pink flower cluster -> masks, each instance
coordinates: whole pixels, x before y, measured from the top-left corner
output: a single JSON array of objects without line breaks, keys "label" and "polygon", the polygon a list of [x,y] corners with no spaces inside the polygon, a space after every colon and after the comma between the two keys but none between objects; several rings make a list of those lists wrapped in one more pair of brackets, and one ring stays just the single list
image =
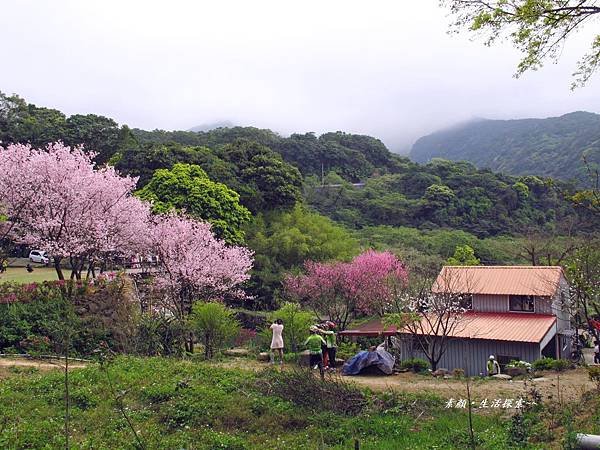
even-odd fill
[{"label": "pink flower cluster", "polygon": [[328,304],[341,303],[347,308],[366,313],[383,313],[387,305],[397,296],[400,289],[404,287],[408,279],[408,272],[404,264],[394,255],[390,252],[380,252],[369,250],[356,257],[350,262],[341,262],[319,263],[310,261],[305,264],[305,274],[296,276],[288,276],[285,281],[285,289],[288,294],[310,304],[319,303],[321,309]]},{"label": "pink flower cluster", "polygon": [[159,270],[155,277],[157,286],[170,293],[173,297],[181,300],[181,307],[185,308],[194,300],[219,300],[227,293],[233,292],[237,286],[248,279],[253,260],[251,251],[243,247],[229,246],[214,236],[208,223],[191,220],[179,214],[169,214],[156,217],[149,233],[153,251],[160,263]]},{"label": "pink flower cluster", "polygon": [[45,149],[34,149],[30,145],[16,144],[10,145],[5,149],[0,146],[0,204],[3,212],[8,216],[10,227],[10,236],[15,240],[30,247],[42,249],[59,258],[99,258],[106,255],[136,252],[145,242],[145,228],[150,212],[149,206],[132,195],[136,182],[135,178],[119,176],[111,166],[96,169],[91,159],[95,155],[83,153],[82,148],[71,148],[60,143],[49,144]]}]

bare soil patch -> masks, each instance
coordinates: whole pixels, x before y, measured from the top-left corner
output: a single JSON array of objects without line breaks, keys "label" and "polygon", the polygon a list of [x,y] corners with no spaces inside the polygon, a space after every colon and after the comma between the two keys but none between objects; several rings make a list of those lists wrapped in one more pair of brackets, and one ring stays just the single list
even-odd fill
[{"label": "bare soil patch", "polygon": [[[64,361],[59,359],[40,359],[40,360],[29,358],[16,358],[9,357],[5,358],[0,358],[0,379],[15,375],[10,369],[13,368],[33,368],[41,371],[60,370],[64,370]],[[69,369],[83,368],[87,366],[87,363],[79,362],[73,362],[69,361]]]}]

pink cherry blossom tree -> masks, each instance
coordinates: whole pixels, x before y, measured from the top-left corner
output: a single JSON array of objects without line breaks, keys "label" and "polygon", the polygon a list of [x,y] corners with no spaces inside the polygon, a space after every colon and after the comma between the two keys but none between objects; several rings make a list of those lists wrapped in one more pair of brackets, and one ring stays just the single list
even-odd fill
[{"label": "pink cherry blossom tree", "polygon": [[341,330],[345,329],[349,322],[359,314],[383,314],[399,294],[408,281],[408,272],[403,263],[390,252],[378,252],[369,250],[354,258],[351,262],[341,262],[319,263],[309,261],[305,263],[305,273],[300,275],[290,275],[285,279],[284,284],[286,293],[312,309],[319,318],[326,317],[335,322]]},{"label": "pink cherry blossom tree", "polygon": [[[191,311],[193,302],[198,300],[209,301],[219,301],[230,295],[243,295],[240,290],[240,284],[249,279],[253,261],[252,252],[244,247],[229,246],[214,236],[209,223],[197,221],[180,214],[173,213],[156,217],[149,234],[152,244],[152,251],[159,259],[158,271],[154,277],[155,286],[164,294],[166,308],[179,319],[185,318]],[[187,351],[193,352],[193,341],[191,337],[186,343]]]},{"label": "pink cherry blossom tree", "polygon": [[111,167],[95,168],[92,160],[95,154],[83,152],[82,148],[71,148],[60,143],[49,144],[45,149],[34,149],[30,145],[16,144],[0,149],[0,205],[10,224],[9,236],[17,242],[46,251],[51,255],[59,279],[65,279],[60,264],[67,257],[71,265],[71,277],[79,279],[86,263],[92,267],[95,262],[109,257],[139,252],[140,248],[146,245],[146,232],[150,211],[147,205],[131,195],[137,182],[135,178],[121,176]]}]

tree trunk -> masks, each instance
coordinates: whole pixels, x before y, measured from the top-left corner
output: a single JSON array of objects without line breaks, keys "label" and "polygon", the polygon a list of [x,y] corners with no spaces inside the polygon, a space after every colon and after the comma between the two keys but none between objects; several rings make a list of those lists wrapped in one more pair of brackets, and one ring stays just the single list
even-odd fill
[{"label": "tree trunk", "polygon": [[59,280],[63,280],[64,282],[64,275],[60,266],[61,258],[57,257],[54,257],[53,259],[54,263],[54,267],[55,269]]}]

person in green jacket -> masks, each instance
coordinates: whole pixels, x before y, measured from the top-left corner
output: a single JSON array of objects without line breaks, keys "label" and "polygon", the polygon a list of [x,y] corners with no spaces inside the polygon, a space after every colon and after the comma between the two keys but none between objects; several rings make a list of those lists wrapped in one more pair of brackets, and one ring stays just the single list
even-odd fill
[{"label": "person in green jacket", "polygon": [[494,355],[490,355],[487,364],[487,375],[490,376],[496,375],[501,373],[499,364],[495,359]]},{"label": "person in green jacket", "polygon": [[315,326],[310,326],[310,336],[306,340],[304,344],[307,348],[309,352],[309,364],[311,368],[319,368],[321,379],[324,379],[324,370],[323,363],[321,346],[326,343],[324,339],[319,335],[319,329]]},{"label": "person in green jacket", "polygon": [[328,357],[328,366],[324,369],[330,369],[335,370],[335,362],[337,347],[337,342],[335,330],[335,323],[328,321],[323,325],[325,325],[321,332],[325,339],[326,343],[326,349]]}]

